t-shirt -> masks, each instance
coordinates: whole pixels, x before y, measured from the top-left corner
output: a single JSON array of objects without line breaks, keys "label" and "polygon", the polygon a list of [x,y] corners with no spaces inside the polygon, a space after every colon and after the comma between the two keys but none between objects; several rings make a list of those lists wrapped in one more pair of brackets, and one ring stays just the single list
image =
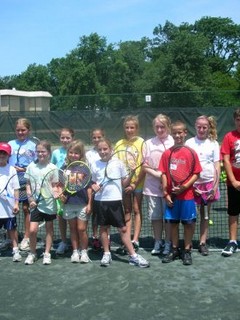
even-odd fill
[{"label": "t-shirt", "polygon": [[198,183],[206,183],[214,180],[214,168],[211,164],[220,161],[220,149],[219,145],[217,141],[213,141],[209,139],[200,140],[195,135],[195,137],[188,139],[184,144],[188,146],[195,150],[198,156],[200,163],[202,167],[202,171],[200,174],[200,178],[195,182]]},{"label": "t-shirt", "polygon": [[[222,156],[227,155],[231,156],[230,157],[230,162],[232,166],[232,170],[236,180],[240,181],[240,133],[236,130],[234,130],[229,132],[224,136],[221,147],[221,152]],[[231,184],[228,178],[227,179],[227,184],[231,186]]]},{"label": "t-shirt", "polygon": [[[95,194],[94,200],[101,201],[113,201],[122,200],[122,183],[121,179],[116,179],[118,180],[109,181],[103,185],[99,191]],[[104,181],[105,174],[105,170],[107,163],[107,162],[101,160],[97,160],[96,162],[92,164],[92,181],[97,183],[100,184]],[[113,159],[116,163],[116,169],[115,174],[117,170],[119,171],[119,175],[116,175],[123,178],[127,177],[127,171],[125,166],[121,160],[119,160]]]},{"label": "t-shirt", "polygon": [[[16,140],[12,140],[8,142],[12,149],[12,153],[10,158],[9,159],[9,164],[13,166],[17,166],[23,168],[27,167],[32,161],[36,160],[37,156],[36,151],[36,144],[32,141],[28,139],[27,139],[23,141]],[[27,157],[22,157],[23,154],[27,155]]]},{"label": "t-shirt", "polygon": [[[37,202],[38,198],[39,198],[38,208],[38,210],[44,213],[49,214],[56,214],[57,209],[56,206],[56,202],[54,198],[46,199],[45,199],[41,196],[39,197],[40,192],[42,184],[43,179],[48,172],[52,170],[57,168],[54,164],[50,163],[46,164],[48,165],[43,165],[39,163],[32,162],[26,169],[26,173],[26,177],[29,177],[29,176],[34,178],[34,182],[30,177],[30,184],[32,185],[32,190],[34,190],[35,188],[35,181],[36,183],[36,188],[35,193],[34,191],[33,197]],[[56,177],[56,182],[58,179],[58,177]],[[28,173],[30,175],[28,176],[27,175]]]},{"label": "t-shirt", "polygon": [[[169,168],[169,160],[172,148],[170,148],[163,153],[159,166],[159,170],[163,173],[166,174],[167,180],[167,189],[168,195],[172,193],[173,182],[170,175]],[[180,194],[176,196],[177,199],[186,200],[194,199],[194,191],[193,184],[192,186]],[[192,150],[194,155],[195,163],[193,170],[193,174],[199,174],[202,170],[198,157],[195,151],[193,150]],[[189,168],[190,167],[188,159],[185,157],[184,153],[180,154],[181,153],[178,153],[178,157],[176,160],[172,159],[176,167],[175,170],[177,170],[177,164],[179,160],[179,157],[181,160],[181,164],[183,160]],[[188,182],[191,177],[191,176],[183,183],[185,184]]]},{"label": "t-shirt", "polygon": [[100,160],[100,157],[98,151],[94,148],[92,149],[87,151],[86,154],[86,159],[89,166],[91,169],[92,163],[93,163],[97,161],[98,160]]},{"label": "t-shirt", "polygon": [[[20,188],[16,170],[13,166],[12,166],[8,164],[6,166],[2,167],[0,167],[0,177],[1,175],[0,184],[0,189],[2,192],[0,195],[0,219],[5,218],[14,217],[13,210],[15,201],[13,197],[10,197],[15,195],[14,194],[14,190],[18,189]],[[7,184],[8,182],[7,190],[4,190]],[[14,177],[13,178],[9,181],[10,177]],[[8,194],[12,196],[7,196],[7,193],[10,193]]]},{"label": "t-shirt", "polygon": [[56,149],[52,152],[51,161],[54,164],[59,168],[61,168],[64,164],[66,157],[67,154],[67,150],[65,148],[61,147],[57,149]]},{"label": "t-shirt", "polygon": [[[153,162],[157,161],[156,162],[157,164],[156,168],[158,168],[163,152],[173,146],[174,142],[172,136],[168,135],[165,139],[161,140],[157,137],[157,136],[150,139],[145,142],[146,152],[145,150],[146,156],[146,158],[148,153],[149,155],[153,154],[155,150],[158,150],[158,159]],[[163,196],[163,194],[161,186],[160,179],[153,176],[147,173],[146,174],[144,183],[143,194],[145,195],[161,197]]]}]

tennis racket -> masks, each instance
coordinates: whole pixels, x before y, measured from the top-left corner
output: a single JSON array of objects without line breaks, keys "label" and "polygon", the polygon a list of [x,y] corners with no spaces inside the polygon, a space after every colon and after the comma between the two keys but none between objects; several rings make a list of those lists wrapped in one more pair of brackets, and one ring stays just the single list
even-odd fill
[{"label": "tennis racket", "polygon": [[202,164],[202,167],[205,169],[200,173],[200,177],[194,184],[195,194],[200,197],[201,201],[201,205],[203,206],[204,210],[204,216],[205,220],[209,220],[208,211],[208,203],[211,202],[214,195],[214,191],[216,188],[219,182],[219,174],[215,165],[215,163],[209,160],[205,160]]},{"label": "tennis racket", "polygon": [[[132,178],[135,174],[136,174],[139,168],[143,165],[144,161],[144,150],[145,150],[144,146],[145,144],[141,137],[135,136],[129,140],[125,140],[124,143],[117,145],[115,155],[117,157],[125,164]],[[138,140],[141,139],[141,144],[135,144],[137,140]]]},{"label": "tennis racket", "polygon": [[[64,191],[66,187],[67,181],[67,177],[64,171],[60,169],[56,168],[47,172],[43,178],[40,187],[38,184],[36,187],[36,191],[32,198],[33,198],[36,203],[36,207],[32,209],[35,210],[42,199],[47,200],[52,200],[56,201],[59,197]],[[31,179],[29,179],[27,185],[27,189],[28,197],[30,198],[29,194],[32,194],[32,187],[33,187]]]},{"label": "tennis racket", "polygon": [[186,146],[175,146],[177,147],[173,147],[170,153],[168,166],[169,172],[171,178],[172,186],[172,201],[176,197],[175,190],[180,187],[193,175],[195,166],[195,157],[194,153],[192,149]]},{"label": "tennis racket", "polygon": [[[12,175],[7,181],[4,186],[0,190],[0,197],[5,198],[3,199],[11,198],[20,201],[28,200],[28,198],[33,197],[33,196],[36,191],[36,180],[31,175],[27,174],[24,172],[19,173]],[[27,194],[26,189],[26,184],[29,179],[32,181],[32,187],[31,192]],[[20,187],[16,193],[14,190],[16,185],[19,185]],[[4,176],[0,177],[0,179],[4,179]],[[6,180],[6,175],[5,178]]]},{"label": "tennis racket", "polygon": [[87,164],[85,162],[81,161],[75,161],[71,163],[70,163],[66,169],[65,172],[65,176],[67,177],[67,181],[65,189],[68,193],[73,194],[83,189],[90,183],[91,179],[91,171]]}]

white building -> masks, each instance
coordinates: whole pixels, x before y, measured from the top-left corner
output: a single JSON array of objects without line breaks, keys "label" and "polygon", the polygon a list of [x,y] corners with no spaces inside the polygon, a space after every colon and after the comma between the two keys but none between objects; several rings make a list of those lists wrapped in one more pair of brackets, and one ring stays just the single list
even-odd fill
[{"label": "white building", "polygon": [[14,89],[10,90],[9,89],[0,90],[0,112],[8,111],[19,111],[17,112],[26,111],[31,111],[35,112],[44,111],[50,111],[50,100],[52,96],[49,92],[43,91],[22,91]]}]

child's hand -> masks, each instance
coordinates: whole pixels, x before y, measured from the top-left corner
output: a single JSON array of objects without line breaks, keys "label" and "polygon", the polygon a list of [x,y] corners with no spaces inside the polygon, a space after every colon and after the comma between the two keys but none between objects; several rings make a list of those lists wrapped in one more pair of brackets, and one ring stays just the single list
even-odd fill
[{"label": "child's hand", "polygon": [[125,191],[126,194],[128,194],[132,193],[135,189],[135,185],[133,184],[128,185],[130,186],[125,187],[124,191]]},{"label": "child's hand", "polygon": [[19,205],[17,204],[15,204],[13,208],[13,211],[12,211],[14,215],[17,215],[19,212]]},{"label": "child's hand", "polygon": [[92,185],[92,190],[96,193],[100,190],[101,186],[96,183],[95,183],[93,184]]},{"label": "child's hand", "polygon": [[63,194],[61,194],[58,198],[63,204],[66,203],[67,199],[67,196]]},{"label": "child's hand", "polygon": [[182,186],[173,187],[172,189],[172,193],[176,194],[177,195],[178,195],[185,191],[186,190],[186,186],[184,185],[180,185]]},{"label": "child's hand", "polygon": [[29,202],[29,206],[31,210],[32,209],[36,207],[37,205],[35,201],[33,200]]},{"label": "child's hand", "polygon": [[87,215],[91,214],[92,210],[91,206],[89,203],[85,208],[85,212]]},{"label": "child's hand", "polygon": [[25,172],[26,171],[25,168],[20,167],[16,166],[15,167],[16,171],[19,172]]},{"label": "child's hand", "polygon": [[165,196],[166,203],[168,207],[173,207],[173,201],[171,197],[172,196],[168,194],[168,195]]}]

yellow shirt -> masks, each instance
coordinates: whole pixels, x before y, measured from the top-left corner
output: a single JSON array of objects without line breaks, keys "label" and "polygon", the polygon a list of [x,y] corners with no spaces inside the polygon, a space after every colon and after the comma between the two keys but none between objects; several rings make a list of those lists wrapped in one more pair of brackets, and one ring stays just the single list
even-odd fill
[{"label": "yellow shirt", "polygon": [[[135,160],[135,167],[136,167],[142,163],[142,149],[144,141],[144,139],[140,137],[135,138],[137,139],[132,140],[122,139],[117,142],[114,148],[114,152],[120,151],[122,151],[121,150],[130,152],[133,156]],[[132,183],[136,182],[138,176],[141,170],[141,166],[136,169],[131,181]],[[127,161],[124,152],[123,153],[119,152],[118,158],[121,160],[127,165]],[[143,181],[137,185],[138,190],[139,189],[143,187]]]}]

